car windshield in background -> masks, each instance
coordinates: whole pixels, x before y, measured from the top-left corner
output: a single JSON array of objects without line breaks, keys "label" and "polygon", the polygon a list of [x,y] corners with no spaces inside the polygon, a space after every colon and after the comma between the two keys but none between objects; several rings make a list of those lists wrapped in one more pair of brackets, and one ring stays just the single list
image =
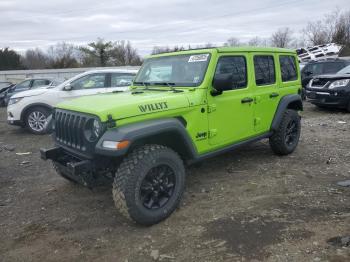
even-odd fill
[{"label": "car windshield in background", "polygon": [[134,82],[135,85],[166,85],[190,87],[199,86],[202,82],[206,72],[210,58],[210,54],[191,54],[187,55],[182,55],[159,57],[147,59],[144,63]]},{"label": "car windshield in background", "polygon": [[347,66],[336,73],[339,74],[350,74],[350,65]]}]

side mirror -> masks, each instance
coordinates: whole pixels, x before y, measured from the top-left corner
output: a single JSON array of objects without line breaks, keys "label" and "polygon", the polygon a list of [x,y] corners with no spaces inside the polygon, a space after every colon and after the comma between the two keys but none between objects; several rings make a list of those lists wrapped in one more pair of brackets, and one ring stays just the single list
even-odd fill
[{"label": "side mirror", "polygon": [[67,83],[69,84],[65,85],[63,89],[66,91],[68,91],[72,90],[72,88],[71,84]]},{"label": "side mirror", "polygon": [[215,90],[213,90],[211,91],[211,95],[214,96],[221,95],[223,91],[230,90],[232,89],[232,81],[233,83],[232,74],[230,73],[228,74],[221,74],[215,75],[213,80],[212,84]]}]

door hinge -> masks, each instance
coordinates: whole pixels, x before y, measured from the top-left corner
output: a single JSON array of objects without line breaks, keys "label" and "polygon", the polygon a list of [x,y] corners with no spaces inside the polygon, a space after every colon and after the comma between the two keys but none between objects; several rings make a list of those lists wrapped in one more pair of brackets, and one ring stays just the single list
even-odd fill
[{"label": "door hinge", "polygon": [[213,105],[208,105],[208,113],[212,113],[212,112],[216,111],[216,104],[211,104]]},{"label": "door hinge", "polygon": [[217,129],[213,129],[209,130],[209,138],[211,138],[217,135]]}]

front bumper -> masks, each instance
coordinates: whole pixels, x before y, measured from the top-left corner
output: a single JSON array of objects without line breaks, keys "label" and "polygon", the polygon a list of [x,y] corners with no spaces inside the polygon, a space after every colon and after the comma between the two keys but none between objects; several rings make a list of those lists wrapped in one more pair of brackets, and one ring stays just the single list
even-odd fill
[{"label": "front bumper", "polygon": [[50,160],[54,161],[57,166],[58,166],[60,170],[64,175],[66,177],[78,183],[91,188],[93,187],[96,181],[93,170],[93,164],[91,160],[81,159],[73,155],[66,151],[61,147],[56,147],[49,149],[40,149],[41,158],[44,160]]},{"label": "front bumper", "polygon": [[316,105],[320,105],[334,107],[347,107],[350,101],[350,92],[340,91],[331,91],[333,92],[322,90],[314,90],[306,89],[306,96],[309,102]]},{"label": "front bumper", "polygon": [[21,118],[21,112],[22,107],[16,104],[14,105],[7,106],[7,120],[8,124],[13,125],[24,126],[25,123],[24,122]]}]

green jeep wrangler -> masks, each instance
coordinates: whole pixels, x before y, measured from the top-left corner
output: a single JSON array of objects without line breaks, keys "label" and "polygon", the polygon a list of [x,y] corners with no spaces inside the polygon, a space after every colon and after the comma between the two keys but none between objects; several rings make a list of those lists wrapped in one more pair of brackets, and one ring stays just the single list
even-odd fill
[{"label": "green jeep wrangler", "polygon": [[185,165],[192,164],[264,138],[269,138],[271,148],[277,155],[286,155],[292,153],[297,146],[300,134],[300,118],[298,111],[302,110],[300,73],[296,53],[292,50],[273,48],[245,48],[216,48],[184,51],[150,56],[144,62],[129,91],[124,93],[104,94],[80,98],[59,104],[53,114],[51,124],[56,147],[49,149],[41,149],[41,158],[51,159],[58,174],[67,179],[92,188],[96,183],[96,179],[102,176],[109,177],[113,182],[113,197],[117,208],[122,215],[143,225],[152,225],[168,217],[179,204],[185,187]]}]

